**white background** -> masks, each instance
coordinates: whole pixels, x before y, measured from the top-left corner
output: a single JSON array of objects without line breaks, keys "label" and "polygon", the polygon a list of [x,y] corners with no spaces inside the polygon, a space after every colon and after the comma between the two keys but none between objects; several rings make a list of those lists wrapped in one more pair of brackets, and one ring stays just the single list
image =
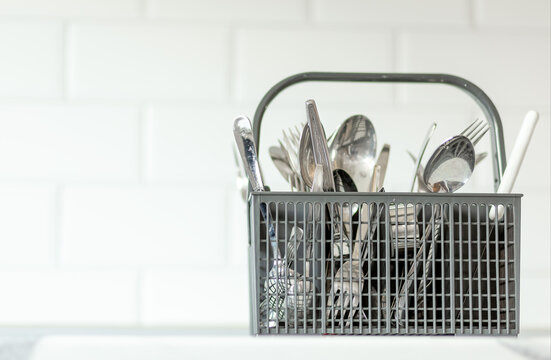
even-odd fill
[{"label": "white background", "polygon": [[[417,0],[241,0],[235,1],[117,0],[0,0],[0,328],[24,328],[210,329],[244,329],[248,327],[245,209],[236,191],[231,127],[233,118],[241,113],[251,117],[262,95],[280,79],[300,71],[443,72],[463,76],[481,87],[494,101],[502,117],[508,155],[525,113],[533,108],[542,114],[514,192],[524,193],[522,212],[521,319],[523,332],[550,331],[550,0]],[[392,145],[386,190],[407,192],[413,166],[404,150],[416,152],[431,121],[439,124],[431,146],[460,131],[480,114],[474,103],[459,91],[435,85],[417,86],[310,84],[297,86],[281,96],[268,111],[263,128],[261,158],[267,183],[278,189],[287,189],[265,154],[267,146],[276,143],[282,129],[305,121],[304,100],[315,98],[328,134],[347,116],[362,112],[375,123],[380,148],[385,141]],[[466,191],[491,191],[491,161],[481,163]],[[487,138],[479,146],[479,151],[490,150]]]}]

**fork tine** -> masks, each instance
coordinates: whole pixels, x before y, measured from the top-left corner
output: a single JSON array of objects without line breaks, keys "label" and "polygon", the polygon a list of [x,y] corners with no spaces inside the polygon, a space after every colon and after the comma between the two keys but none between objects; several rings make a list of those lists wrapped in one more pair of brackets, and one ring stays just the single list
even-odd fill
[{"label": "fork tine", "polygon": [[478,122],[478,119],[475,120],[475,121],[471,123],[468,127],[463,130],[464,131],[460,133],[460,135],[468,137],[466,136],[468,135],[465,135],[467,132],[468,131]]},{"label": "fork tine", "polygon": [[474,144],[472,145],[475,146],[488,131],[489,129],[489,127],[486,123],[486,125],[483,129],[481,133],[477,137],[470,141]]},{"label": "fork tine", "polygon": [[461,134],[462,135],[470,139],[471,139],[473,133],[476,132],[483,123],[481,120],[477,119]]},{"label": "fork tine", "polygon": [[471,140],[482,130],[485,128],[485,124],[482,122],[478,122],[476,126],[467,134],[465,136]]},{"label": "fork tine", "polygon": [[301,130],[299,129],[297,125],[296,124],[294,128],[295,132],[294,131],[295,140],[297,141],[297,145],[300,141]]}]

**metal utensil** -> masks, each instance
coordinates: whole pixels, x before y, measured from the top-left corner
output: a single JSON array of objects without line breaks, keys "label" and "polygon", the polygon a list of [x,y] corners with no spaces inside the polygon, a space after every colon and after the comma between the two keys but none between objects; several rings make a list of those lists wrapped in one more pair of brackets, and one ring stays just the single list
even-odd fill
[{"label": "metal utensil", "polygon": [[[424,179],[428,188],[433,192],[447,192],[451,193],[462,187],[469,179],[474,168],[475,156],[474,147],[470,139],[460,134],[448,140],[438,147],[429,160],[424,171]],[[398,298],[393,300],[394,318],[399,321],[403,321],[406,311],[407,298],[406,293],[411,291],[417,271],[421,269],[423,262],[421,260],[427,245],[427,238],[432,233],[432,242],[425,259],[424,275],[420,281],[418,298],[422,295],[428,285],[427,280],[430,275],[432,258],[434,253],[435,241],[439,234],[441,225],[437,220],[440,216],[442,210],[440,206],[435,206],[431,220],[425,229],[420,247],[401,287]],[[484,129],[474,123],[461,133],[469,136],[478,142],[485,133]]]},{"label": "metal utensil", "polygon": [[[359,304],[364,284],[363,273],[363,265],[365,261],[371,261],[371,256],[372,252],[370,248],[363,249],[364,245],[363,240],[367,239],[367,234],[372,239],[376,230],[378,229],[378,225],[367,227],[367,222],[373,223],[375,219],[380,218],[383,211],[383,206],[376,212],[376,207],[363,204],[360,216],[361,221],[360,228],[357,232],[357,242],[354,243],[351,258],[343,263],[334,276],[327,302],[326,318],[336,320],[339,318],[344,319],[344,312],[351,310],[347,321],[348,325],[352,320],[359,309]],[[362,318],[367,319],[366,314],[362,311]],[[384,188],[379,190],[384,193]],[[369,234],[367,229],[371,229]],[[369,207],[372,210],[368,211]]]},{"label": "metal utensil", "polygon": [[404,204],[400,203],[400,204],[389,206],[389,221],[391,229],[389,234],[390,236],[391,253],[395,254],[397,250],[401,250],[407,248],[413,248],[421,243],[414,241],[414,239],[419,239],[420,235],[419,228],[416,219],[419,208],[412,204]]},{"label": "metal utensil", "polygon": [[[335,187],[337,192],[358,192],[355,184],[349,175],[343,169],[336,169],[334,172],[334,177]],[[352,217],[356,212],[358,208],[357,204],[349,205],[351,204],[342,204],[341,214],[343,226],[346,234],[351,234],[350,221]],[[348,237],[344,237],[342,245],[342,250],[340,242],[335,242],[333,248],[333,256],[338,257],[341,255],[346,256],[350,254],[350,245],[348,240],[347,242]]]},{"label": "metal utensil", "polygon": [[411,186],[410,191],[413,192],[416,180],[418,177],[418,170],[419,170],[422,159],[423,156],[425,152],[429,142],[438,124],[434,123],[430,126],[430,127],[424,139],[418,154],[415,166],[413,179],[412,182]]},{"label": "metal utensil", "polygon": [[381,175],[381,165],[377,164],[376,164],[373,171],[371,183],[371,187],[370,191],[373,192],[377,192],[377,190]]},{"label": "metal utensil", "polygon": [[425,168],[423,177],[426,184],[431,190],[431,192],[455,192],[464,185],[469,179],[474,168],[475,156],[474,146],[467,137],[460,135],[448,140],[438,147],[429,160]]},{"label": "metal utensil", "polygon": [[[515,182],[526,152],[528,146],[539,118],[539,113],[535,111],[531,110],[525,116],[511,153],[510,158],[502,178],[500,185],[495,193],[510,193]],[[503,205],[498,205],[497,215],[495,205],[491,205],[488,216],[489,220],[494,222],[491,226],[495,225],[496,215],[498,221],[501,221],[504,214],[504,209]],[[478,264],[476,264],[473,274],[473,278],[477,277],[479,270]],[[487,246],[484,246],[480,257],[483,258],[487,250]],[[467,303],[468,299],[466,296],[463,301],[464,307]],[[457,314],[457,318],[460,318],[460,314]]]},{"label": "metal utensil", "polygon": [[375,166],[379,166],[376,184],[372,184],[372,192],[378,192],[383,186],[389,159],[390,145],[388,144],[384,144],[382,149],[377,159]]},{"label": "metal utensil", "polygon": [[[287,319],[290,323],[296,311],[297,305],[295,294],[297,294],[297,288],[303,286],[302,276],[291,267],[294,262],[297,248],[302,240],[303,232],[300,227],[293,227],[289,238],[283,264],[279,268],[281,278],[287,277],[287,292],[286,297],[278,296],[272,296],[268,297],[260,304],[261,314],[260,318],[264,326],[271,327],[275,327],[279,321]],[[264,286],[267,290],[270,286],[268,279],[267,279]]]},{"label": "metal utensil", "polygon": [[[300,169],[304,182],[312,188],[313,178],[316,167],[322,166],[323,172],[323,181],[322,190],[326,192],[335,192],[334,175],[329,156],[325,133],[319,117],[316,105],[314,100],[308,100],[306,103],[306,110],[308,119],[308,123],[304,128],[301,138],[299,155],[300,159]],[[330,213],[334,214],[332,217],[334,243],[345,243],[349,241],[348,235],[341,229],[341,222],[342,212],[338,205],[335,212],[331,209]]]},{"label": "metal utensil", "polygon": [[[417,191],[420,192],[430,192],[430,189],[428,188],[423,180],[423,175],[424,169],[423,165],[419,165],[417,169],[417,185],[418,183]],[[475,157],[475,168],[480,163],[487,157],[488,153],[486,152],[481,152],[483,153],[476,154]],[[414,163],[417,163],[417,159],[414,154],[407,150],[407,152],[410,157]]]},{"label": "metal utensil", "polygon": [[325,133],[322,125],[320,121],[316,105],[314,100],[308,100],[306,103],[306,108],[308,123],[304,128],[301,138],[299,154],[300,166],[300,172],[304,182],[307,186],[312,187],[313,174],[315,165],[322,165],[324,172],[324,179],[323,190],[333,192],[335,189],[332,167],[330,162],[329,153],[327,145]]},{"label": "metal utensil", "polygon": [[[321,209],[310,206],[309,213],[311,213],[313,217],[311,226],[306,226],[305,237],[304,239],[305,247],[304,255],[305,259],[305,271],[304,276],[297,279],[296,285],[289,289],[288,295],[290,304],[293,305],[297,315],[297,319],[306,315],[309,310],[309,306],[312,300],[314,285],[310,275],[312,268],[313,235],[314,233],[313,224],[315,223],[319,224],[321,217]],[[312,186],[312,192],[323,192],[323,167],[319,164],[315,169]]]},{"label": "metal utensil", "polygon": [[247,203],[248,181],[242,167],[242,164],[239,163],[238,157],[236,149],[232,145],[232,150],[237,170],[236,186],[240,194],[243,201]]},{"label": "metal utensil", "polygon": [[473,146],[474,146],[479,142],[489,129],[488,124],[482,120],[477,119],[467,127],[464,131],[459,134],[462,136],[464,136],[470,140]]},{"label": "metal utensil", "polygon": [[[285,282],[285,276],[287,269],[285,263],[281,258],[281,254],[278,247],[278,242],[275,230],[269,212],[265,204],[260,205],[261,212],[266,221],[269,240],[270,245],[272,249],[273,259],[272,265],[269,272],[266,287],[269,307],[276,310],[276,314],[279,320],[283,314],[279,307],[284,301],[288,287],[294,285]],[[265,191],[257,156],[250,120],[244,116],[240,116],[235,119],[233,132],[242,161],[250,183],[254,191]]]},{"label": "metal utensil", "polygon": [[297,188],[297,182],[295,178],[295,174],[289,163],[285,154],[281,147],[274,146],[270,146],[268,150],[269,155],[277,169],[286,181],[290,184],[292,189]]},{"label": "metal utensil", "polygon": [[370,120],[363,115],[354,115],[345,120],[338,129],[332,141],[329,149],[333,167],[336,169],[343,169],[350,175],[360,192],[369,192],[377,148],[377,142],[375,130]]},{"label": "metal utensil", "polygon": [[[433,229],[432,225],[430,222],[426,226],[421,240],[421,244],[410,267],[405,280],[401,285],[398,297],[394,299],[392,306],[394,313],[394,319],[401,322],[406,318],[407,302],[408,298],[407,293],[411,294],[413,285],[416,280],[416,275],[422,271],[423,271],[424,275],[420,282],[418,289],[417,298],[422,298],[425,288],[430,285],[430,282],[426,283],[429,276],[435,244],[435,240],[440,232],[440,223],[436,220],[429,250],[424,261],[423,260],[423,255],[425,251],[426,245]],[[437,207],[433,213],[432,222],[440,216],[440,207]],[[425,266],[423,269],[423,263]]]}]

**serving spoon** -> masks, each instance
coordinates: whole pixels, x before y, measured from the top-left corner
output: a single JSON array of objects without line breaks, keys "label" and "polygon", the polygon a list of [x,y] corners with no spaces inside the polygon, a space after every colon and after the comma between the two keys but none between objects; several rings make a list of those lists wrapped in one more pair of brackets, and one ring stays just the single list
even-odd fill
[{"label": "serving spoon", "polygon": [[376,133],[373,125],[369,119],[363,115],[353,115],[345,120],[340,126],[334,136],[330,146],[329,151],[332,163],[334,169],[341,169],[350,175],[359,192],[368,192],[371,188],[371,180],[376,157],[377,143]]},{"label": "serving spoon", "polygon": [[438,147],[427,163],[423,175],[424,181],[431,192],[455,192],[467,183],[472,174],[475,164],[475,152],[474,147],[470,140],[465,136],[459,135],[451,138]]}]

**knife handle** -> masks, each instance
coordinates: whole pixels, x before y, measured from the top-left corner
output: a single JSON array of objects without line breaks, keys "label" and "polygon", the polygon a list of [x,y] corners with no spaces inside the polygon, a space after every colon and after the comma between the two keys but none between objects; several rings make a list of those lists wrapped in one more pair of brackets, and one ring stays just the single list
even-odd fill
[{"label": "knife handle", "polygon": [[[244,116],[239,116],[234,121],[234,128],[233,130],[238,149],[246,172],[254,192],[255,191],[265,191],[257,156],[250,120]],[[275,230],[269,214],[269,210],[265,203],[260,203],[260,210],[266,222],[268,227],[268,233],[273,253],[276,259],[280,259],[281,257],[277,242],[277,238]]]},{"label": "knife handle", "polygon": [[325,132],[321,123],[315,100],[306,100],[306,108],[308,124],[310,131],[311,141],[314,158],[316,165],[322,165],[324,169],[323,178],[323,191],[335,192],[335,187],[333,174]]},{"label": "knife handle", "polygon": [[243,164],[246,173],[252,187],[253,191],[265,191],[264,187],[257,156],[250,120],[244,116],[239,116],[234,121],[234,126],[233,130],[235,139]]},{"label": "knife handle", "polygon": [[[514,145],[509,162],[506,167],[499,187],[498,188],[497,193],[510,193],[516,180],[518,174],[536,125],[539,117],[539,114],[535,111],[529,111],[525,116],[521,128]],[[504,212],[504,207],[501,205],[498,206],[497,217],[499,221],[502,217]],[[490,220],[494,220],[496,217],[496,211],[494,206],[492,206],[489,215]]]}]

